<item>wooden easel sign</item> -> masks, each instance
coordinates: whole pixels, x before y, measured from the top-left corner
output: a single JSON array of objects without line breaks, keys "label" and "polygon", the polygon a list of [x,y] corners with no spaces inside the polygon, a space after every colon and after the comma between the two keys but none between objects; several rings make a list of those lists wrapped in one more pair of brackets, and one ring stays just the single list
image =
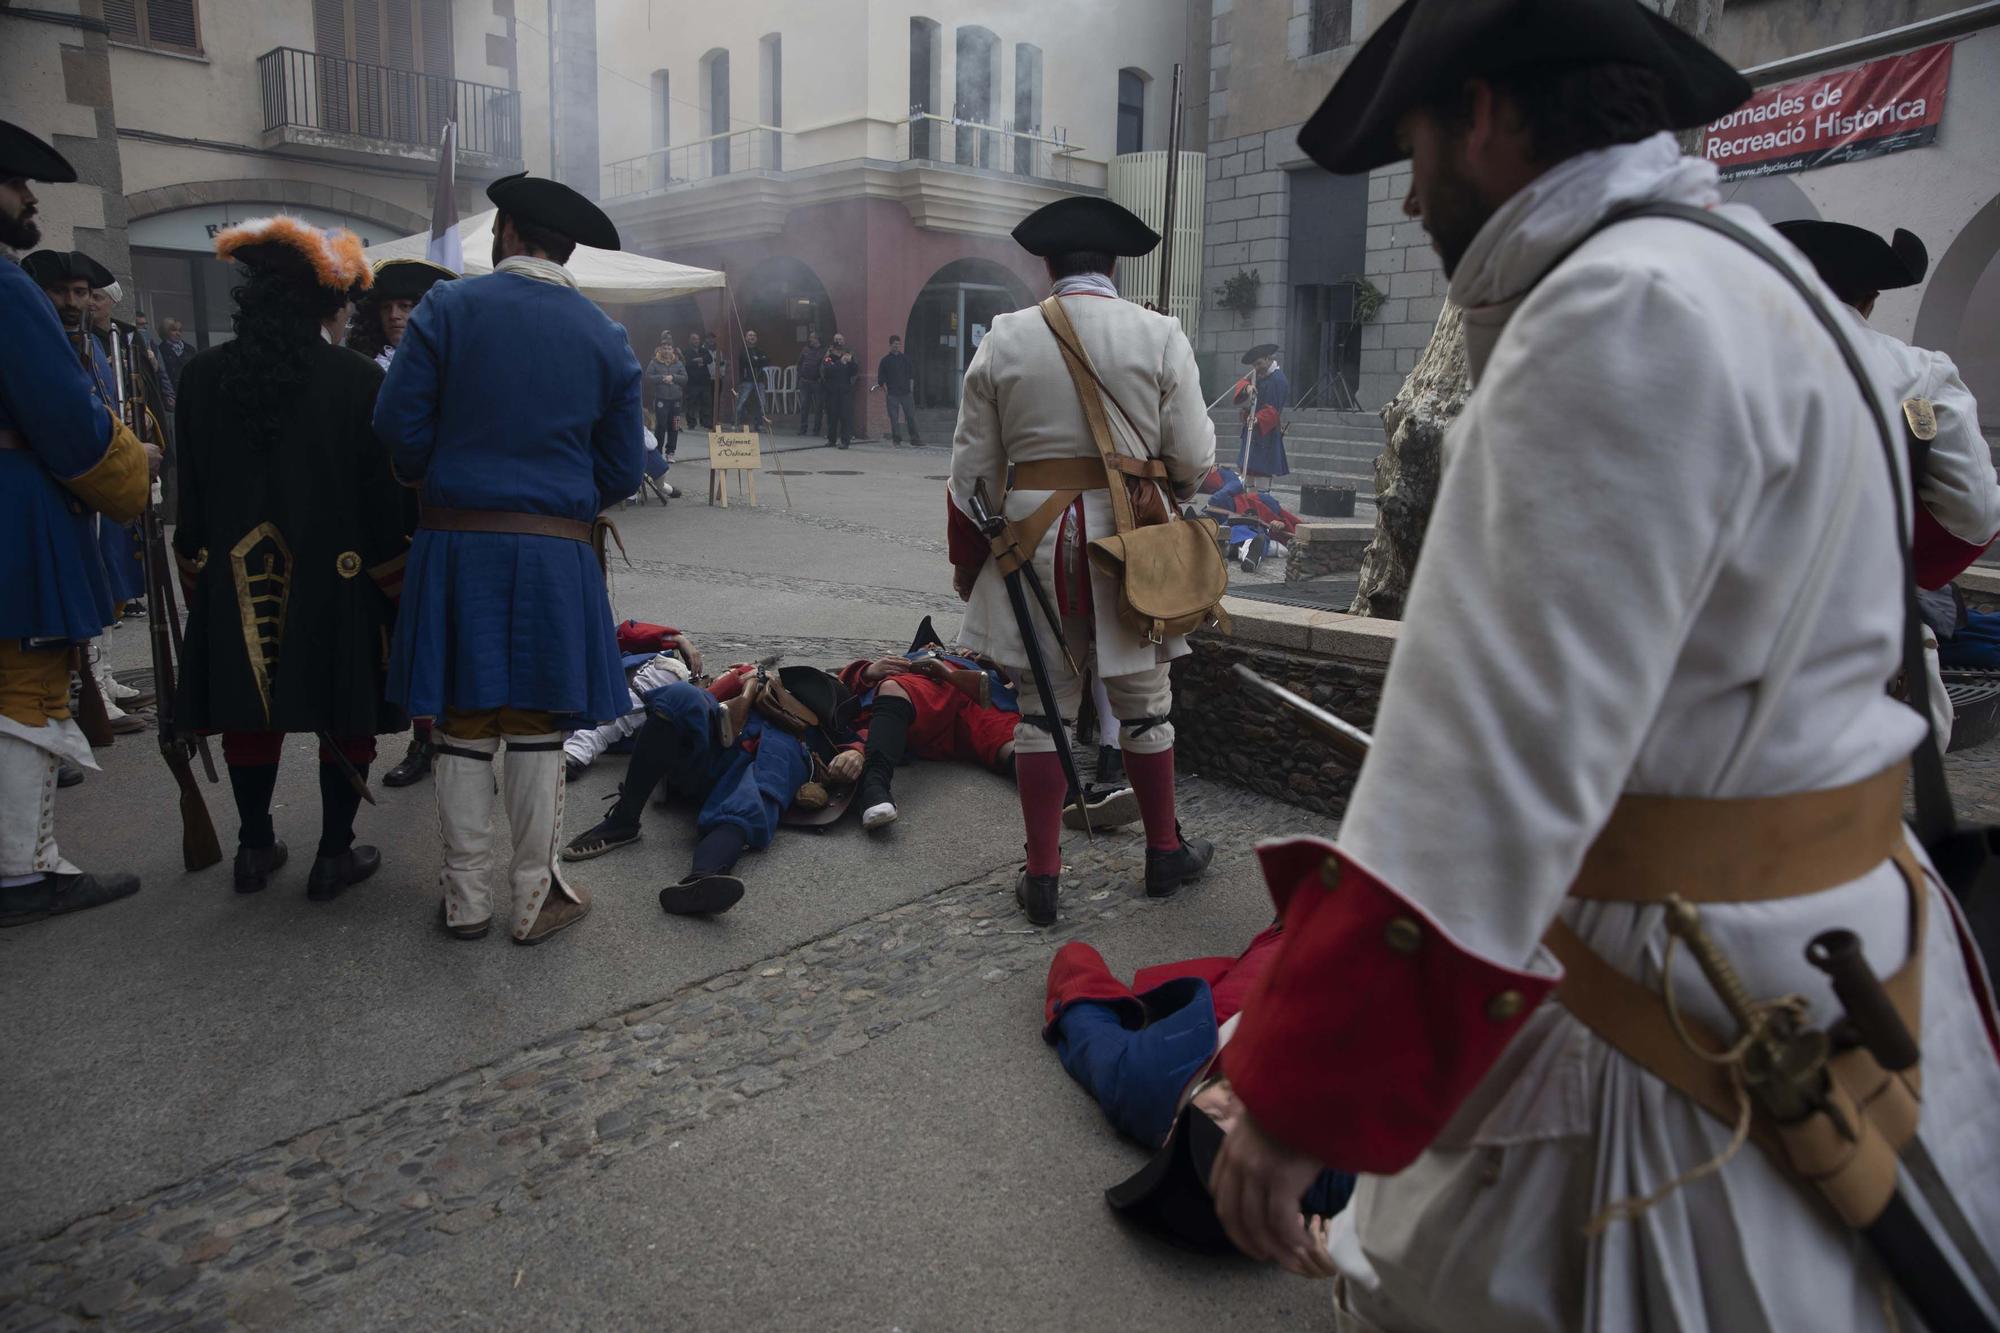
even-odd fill
[{"label": "wooden easel sign", "polygon": [[734,432],[712,431],[709,436],[709,459],[711,470],[709,503],[723,507],[729,506],[729,475],[735,473],[739,493],[752,506],[757,505],[756,474],[761,468],[760,436],[754,432]]}]

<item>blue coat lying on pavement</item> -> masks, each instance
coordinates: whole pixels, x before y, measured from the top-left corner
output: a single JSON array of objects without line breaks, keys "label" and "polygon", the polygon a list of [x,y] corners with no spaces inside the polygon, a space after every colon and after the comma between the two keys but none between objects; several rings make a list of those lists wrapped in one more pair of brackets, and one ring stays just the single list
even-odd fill
[{"label": "blue coat lying on pavement", "polygon": [[[374,422],[404,483],[421,484],[424,507],[552,516],[586,523],[639,487],[645,448],[640,369],[622,330],[572,287],[502,271],[432,287],[416,309],[378,397]],[[604,578],[589,544],[561,537],[478,531],[436,531],[419,528],[409,553],[386,692],[414,716],[513,707],[597,724],[622,715],[628,701]]]}]

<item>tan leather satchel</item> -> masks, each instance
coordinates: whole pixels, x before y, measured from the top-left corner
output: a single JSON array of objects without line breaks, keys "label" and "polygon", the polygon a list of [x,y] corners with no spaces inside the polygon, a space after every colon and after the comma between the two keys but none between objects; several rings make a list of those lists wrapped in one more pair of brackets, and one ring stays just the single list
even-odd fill
[{"label": "tan leather satchel", "polygon": [[1136,458],[1120,453],[1113,442],[1105,401],[1109,398],[1138,438],[1138,428],[1094,370],[1059,299],[1051,296],[1039,307],[1059,346],[1075,385],[1094,442],[1106,470],[1115,534],[1090,541],[1088,549],[1093,564],[1113,579],[1118,591],[1117,616],[1125,626],[1155,644],[1212,624],[1227,622],[1219,603],[1227,593],[1228,577],[1213,521],[1178,517],[1165,485],[1165,465],[1156,458]]}]

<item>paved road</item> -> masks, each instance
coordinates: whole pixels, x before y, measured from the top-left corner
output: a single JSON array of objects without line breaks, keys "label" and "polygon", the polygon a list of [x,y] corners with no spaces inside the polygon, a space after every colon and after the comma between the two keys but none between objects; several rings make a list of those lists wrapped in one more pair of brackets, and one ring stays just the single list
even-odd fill
[{"label": "paved road", "polygon": [[[684,812],[654,810],[640,846],[581,868],[598,906],[580,928],[541,949],[450,942],[435,932],[435,836],[429,785],[388,793],[359,823],[387,863],[378,878],[332,905],[307,904],[302,888],[318,818],[310,742],[289,745],[275,815],[295,862],[263,896],[236,898],[225,868],[182,874],[171,789],[148,737],[100,752],[105,771],[60,799],[65,849],[85,866],[139,870],[147,887],[130,903],[0,935],[0,1124],[0,1329],[75,1326],[97,1318],[119,1328],[758,1328],[806,1322],[829,1328],[1324,1328],[1325,1289],[1243,1265],[1193,1262],[1121,1231],[1099,1194],[1144,1156],[1110,1132],[1037,1037],[1042,977],[1055,941],[1088,937],[1120,968],[1239,947],[1269,916],[1249,855],[1254,838],[1326,821],[1195,777],[1186,784],[1186,821],[1225,846],[1210,880],[1167,904],[1135,895],[1143,845],[1135,833],[1067,846],[1074,883],[1054,932],[1026,932],[1010,906],[1019,823],[1007,784],[980,771],[916,767],[898,780],[905,820],[879,841],[850,825],[825,836],[790,834],[745,864],[750,897],[714,923],[663,917],[653,891],[683,870],[693,834]],[[815,663],[904,646],[923,613],[948,633],[957,616],[941,545],[943,450],[787,454],[761,484],[762,509],[714,510],[694,499],[619,514],[634,569],[616,576],[618,614],[675,623],[720,663],[776,649]],[[591,824],[624,765],[612,758],[568,790],[569,831]],[[114,634],[115,665],[143,664],[143,632]],[[226,844],[235,825],[225,786],[207,790]],[[674,479],[699,496],[707,473],[684,464]]]}]

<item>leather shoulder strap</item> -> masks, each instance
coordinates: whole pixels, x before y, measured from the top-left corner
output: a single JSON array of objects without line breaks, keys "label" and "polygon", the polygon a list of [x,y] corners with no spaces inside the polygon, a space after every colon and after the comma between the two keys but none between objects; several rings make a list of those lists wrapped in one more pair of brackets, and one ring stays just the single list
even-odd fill
[{"label": "leather shoulder strap", "polygon": [[1039,305],[1040,311],[1056,339],[1076,389],[1093,442],[1104,463],[1116,534],[1125,534],[1134,528],[1134,516],[1130,496],[1115,461],[1118,452],[1111,438],[1110,426],[1096,374],[1085,359],[1074,329],[1058,297],[1052,295]]},{"label": "leather shoulder strap", "polygon": [[[1895,462],[1898,445],[1877,400],[1873,383],[1846,330],[1816,291],[1761,238],[1739,225],[1704,208],[1655,201],[1612,211],[1568,247],[1544,270],[1543,279],[1599,233],[1622,222],[1647,217],[1675,219],[1697,225],[1728,238],[1757,257],[1789,283],[1836,346],[1872,420],[1889,470],[1895,502],[1892,507],[1900,556],[1904,565],[1905,620],[1902,643],[1906,701],[1926,722],[1926,735],[1912,756],[1915,784],[1915,830],[1925,847],[1935,847],[1956,829],[1956,818],[1935,739],[1935,724],[1930,711],[1918,608],[1909,517],[1897,492]],[[1912,497],[1917,477],[1911,474]]]}]

